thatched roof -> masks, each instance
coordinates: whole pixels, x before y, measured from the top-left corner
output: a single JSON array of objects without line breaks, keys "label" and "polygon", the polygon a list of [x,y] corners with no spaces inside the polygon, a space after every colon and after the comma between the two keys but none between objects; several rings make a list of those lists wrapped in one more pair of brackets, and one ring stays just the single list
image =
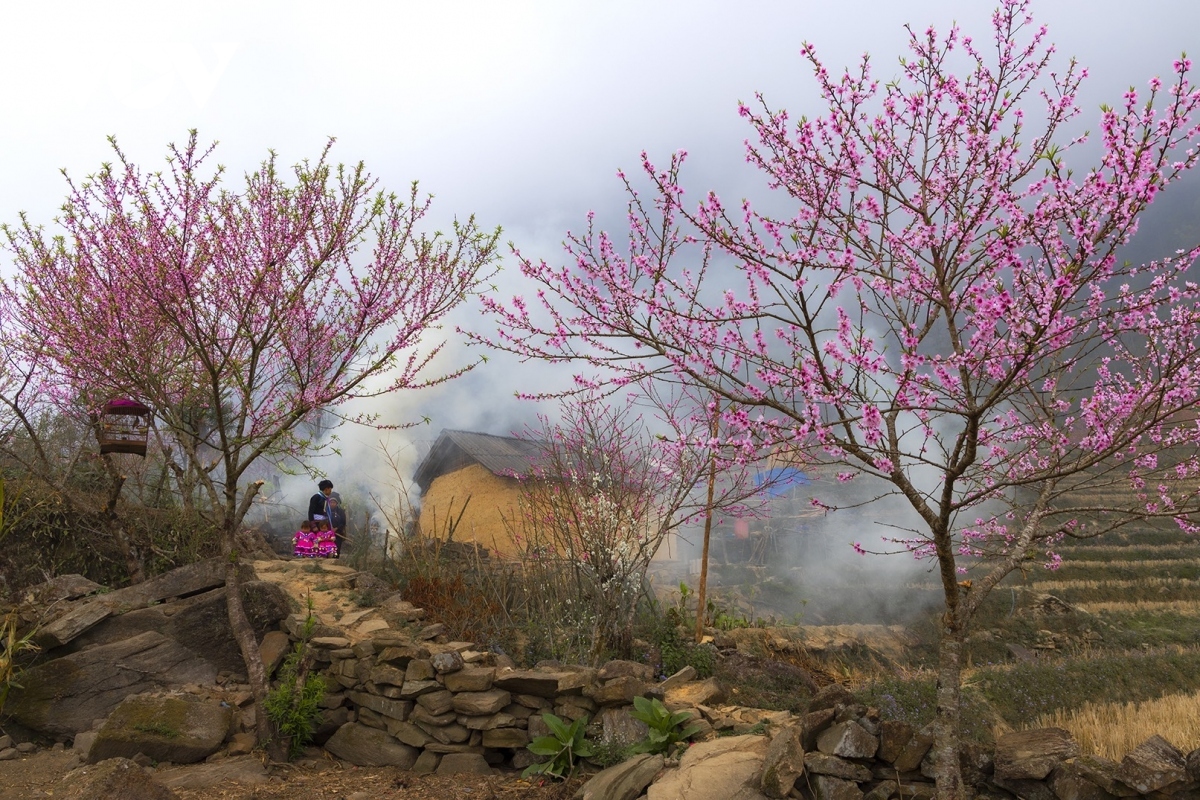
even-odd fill
[{"label": "thatched roof", "polygon": [[496,475],[507,476],[528,474],[537,458],[542,452],[542,446],[540,442],[474,432],[444,429],[434,443],[429,453],[417,468],[414,477],[423,495],[437,477],[460,469],[473,463],[478,463]]}]

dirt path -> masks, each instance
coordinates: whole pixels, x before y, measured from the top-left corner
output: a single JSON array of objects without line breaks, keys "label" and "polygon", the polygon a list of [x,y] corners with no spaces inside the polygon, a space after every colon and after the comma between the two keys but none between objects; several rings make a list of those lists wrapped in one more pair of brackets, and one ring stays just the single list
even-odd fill
[{"label": "dirt path", "polygon": [[[227,780],[192,788],[176,788],[176,794],[182,800],[352,800],[563,800],[572,796],[578,784],[535,784],[513,775],[440,777],[435,775],[421,776],[394,768],[360,768],[332,760],[313,759],[301,764],[275,768],[268,775],[244,782]],[[70,751],[42,751],[0,763],[0,800],[41,800],[55,797],[58,782],[78,763]],[[186,776],[194,778],[212,764],[198,764],[172,768],[157,775],[165,781]]]}]

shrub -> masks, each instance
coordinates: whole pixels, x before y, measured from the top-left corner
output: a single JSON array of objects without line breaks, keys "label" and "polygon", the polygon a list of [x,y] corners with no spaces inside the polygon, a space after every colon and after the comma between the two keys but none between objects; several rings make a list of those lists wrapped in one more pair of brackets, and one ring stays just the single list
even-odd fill
[{"label": "shrub", "polygon": [[534,739],[527,747],[533,754],[550,757],[547,761],[527,767],[522,774],[522,778],[537,774],[547,775],[557,779],[568,778],[573,773],[578,758],[586,758],[594,755],[593,744],[585,738],[586,716],[576,720],[569,726],[556,716],[547,712],[541,716],[551,730],[551,734]]},{"label": "shrub", "polygon": [[308,603],[309,611],[301,637],[280,668],[279,684],[268,693],[265,705],[266,712],[276,727],[280,742],[286,748],[288,760],[297,757],[311,739],[321,712],[319,704],[325,692],[325,681],[318,675],[310,674],[308,643],[316,622],[310,597]]},{"label": "shrub", "polygon": [[631,753],[669,754],[681,743],[689,739],[701,730],[698,725],[683,726],[694,717],[690,711],[670,712],[660,700],[635,697],[633,701],[634,709],[631,713],[632,717],[647,724],[649,730],[647,738],[629,748]]}]

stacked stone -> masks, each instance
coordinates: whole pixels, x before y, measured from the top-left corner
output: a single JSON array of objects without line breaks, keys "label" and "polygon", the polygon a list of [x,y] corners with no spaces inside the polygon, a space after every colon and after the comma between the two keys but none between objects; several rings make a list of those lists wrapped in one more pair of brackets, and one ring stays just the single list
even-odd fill
[{"label": "stacked stone", "polygon": [[[532,670],[515,671],[505,657],[475,650],[471,643],[436,641],[445,638],[440,631],[426,629],[412,638],[396,631],[380,631],[353,646],[348,639],[326,636],[312,638],[317,661],[329,663],[325,671],[330,690],[324,701],[326,726],[338,725],[324,747],[338,757],[362,766],[394,765],[420,772],[485,772],[496,766],[523,768],[534,761],[526,746],[532,738],[550,733],[540,715],[549,711],[566,720],[595,717],[609,707],[630,704],[634,695],[652,690],[650,670],[643,665],[611,667],[609,671],[551,665]],[[628,730],[629,726],[610,714],[612,730]]]}]

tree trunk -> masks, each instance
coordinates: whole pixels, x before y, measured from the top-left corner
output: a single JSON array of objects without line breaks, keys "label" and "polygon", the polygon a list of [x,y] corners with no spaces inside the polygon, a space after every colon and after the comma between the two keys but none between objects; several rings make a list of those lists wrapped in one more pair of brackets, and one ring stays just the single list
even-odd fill
[{"label": "tree trunk", "polygon": [[143,565],[131,542],[127,532],[117,511],[117,506],[126,477],[117,467],[111,456],[107,454],[101,457],[112,482],[103,515],[104,522],[112,539],[116,542],[125,562],[130,582],[136,584],[143,582],[145,577]]},{"label": "tree trunk", "polygon": [[935,722],[934,769],[938,800],[960,800],[965,797],[959,756],[960,744],[960,693],[963,643],[965,636],[965,627],[954,616],[953,611],[943,614],[939,646],[939,661],[937,677],[937,714]]},{"label": "tree trunk", "polygon": [[247,677],[254,697],[256,708],[256,738],[260,745],[267,746],[270,757],[277,761],[286,761],[286,749],[280,757],[272,725],[266,713],[266,699],[269,687],[258,643],[242,602],[238,555],[236,551],[233,532],[225,529],[222,538],[222,549],[226,562],[225,570],[228,616],[233,634],[239,646],[247,671]]}]

